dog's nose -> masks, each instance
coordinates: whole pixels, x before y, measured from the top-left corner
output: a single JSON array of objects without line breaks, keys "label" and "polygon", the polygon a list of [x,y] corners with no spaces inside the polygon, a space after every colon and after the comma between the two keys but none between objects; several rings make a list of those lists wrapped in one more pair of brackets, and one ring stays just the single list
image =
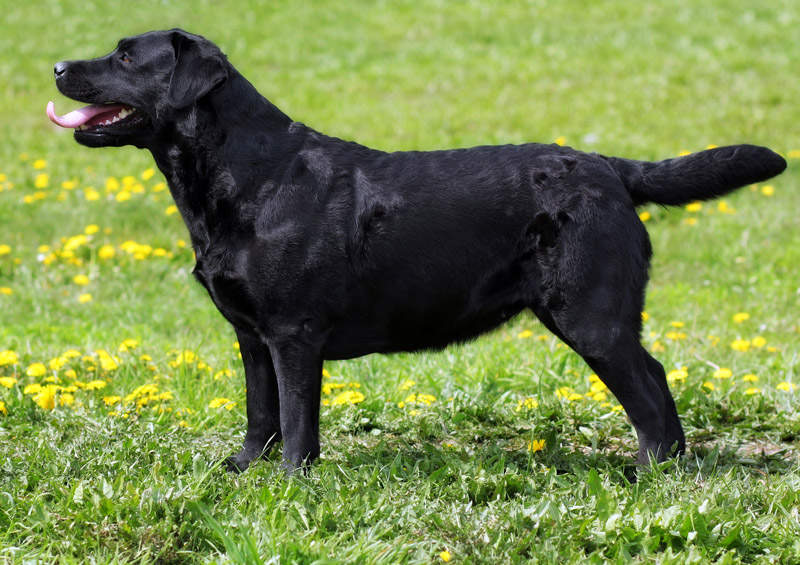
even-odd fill
[{"label": "dog's nose", "polygon": [[54,69],[54,73],[56,78],[60,78],[66,71],[68,65],[64,62],[59,62],[55,64]]}]

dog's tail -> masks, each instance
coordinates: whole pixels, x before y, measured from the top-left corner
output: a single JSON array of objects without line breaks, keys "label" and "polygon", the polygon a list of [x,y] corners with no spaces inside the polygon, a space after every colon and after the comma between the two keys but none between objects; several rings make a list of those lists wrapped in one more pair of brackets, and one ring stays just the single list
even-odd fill
[{"label": "dog's tail", "polygon": [[650,202],[665,205],[681,205],[697,200],[705,200],[721,196],[741,187],[766,180],[784,171],[786,163],[783,157],[764,147],[749,145],[737,145],[710,149],[685,156],[656,162],[637,161],[614,157],[605,157],[616,171],[627,188],[636,206]]}]

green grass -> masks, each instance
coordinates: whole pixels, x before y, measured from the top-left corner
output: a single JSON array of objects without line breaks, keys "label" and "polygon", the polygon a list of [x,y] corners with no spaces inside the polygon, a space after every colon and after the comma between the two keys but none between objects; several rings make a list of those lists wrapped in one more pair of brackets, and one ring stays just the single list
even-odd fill
[{"label": "green grass", "polygon": [[[384,149],[422,149],[564,138],[578,149],[652,160],[716,144],[758,142],[788,155],[800,148],[796,33],[800,6],[787,0],[756,4],[742,0],[636,2],[251,2],[140,2],[132,5],[52,0],[34,5],[6,2],[0,31],[0,220],[0,244],[11,247],[0,263],[0,325],[0,351],[14,350],[19,361],[0,367],[0,377],[18,379],[0,391],[7,413],[0,418],[0,562],[297,562],[430,563],[448,550],[454,562],[644,562],[677,563],[800,562],[799,393],[778,389],[798,380],[798,293],[800,178],[796,157],[769,196],[747,188],[726,199],[730,214],[707,202],[701,210],[646,208],[655,253],[643,340],[669,370],[686,366],[687,378],[672,384],[689,442],[688,456],[633,481],[634,432],[612,398],[590,398],[590,370],[528,315],[472,343],[433,354],[376,356],[326,365],[330,383],[363,393],[363,402],[323,408],[321,459],[307,476],[282,476],[278,451],[239,477],[223,473],[217,462],[237,448],[244,432],[244,382],[232,332],[191,276],[192,255],[177,242],[188,237],[166,192],[153,192],[162,177],[140,178],[152,164],[148,154],[131,149],[88,150],[46,122],[43,106],[52,98],[60,114],[77,106],[56,93],[51,74],[54,61],[103,55],[124,35],[177,25],[215,40],[247,78],[289,115],[322,131]],[[102,379],[106,388],[59,393],[55,403],[73,393],[75,403],[44,411],[23,388],[55,375],[62,386]],[[135,408],[135,400],[107,407],[103,397],[128,395],[145,383],[171,395]],[[73,251],[80,264],[61,256],[48,264],[40,260],[93,223],[101,229]],[[36,378],[26,368],[59,357],[71,348],[85,356]],[[130,175],[143,187],[127,199],[106,190],[106,178]],[[119,247],[128,239],[168,253],[138,260]],[[186,349],[212,368],[173,361]],[[117,357],[117,369],[100,366],[97,349]],[[434,395],[431,405],[405,401],[411,393]],[[44,171],[50,180],[36,200],[35,178]],[[236,402],[232,409],[208,407],[214,397]],[[735,339],[752,340],[747,352],[730,348]],[[129,353],[117,349],[129,337],[140,343]],[[113,259],[99,258],[102,245],[115,247]],[[713,378],[720,366],[732,370],[729,379]],[[101,193],[98,201],[84,198],[88,186]],[[527,450],[532,440],[545,440],[542,451]],[[518,409],[522,399],[533,397],[538,406]],[[86,287],[72,281],[79,273],[90,277]],[[737,312],[749,312],[749,320],[733,322]],[[555,392],[569,386],[574,400]]]}]

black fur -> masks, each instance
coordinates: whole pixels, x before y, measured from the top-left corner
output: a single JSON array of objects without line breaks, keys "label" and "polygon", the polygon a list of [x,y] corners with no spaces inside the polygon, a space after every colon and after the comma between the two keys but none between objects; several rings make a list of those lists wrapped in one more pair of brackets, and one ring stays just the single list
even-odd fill
[{"label": "black fur", "polygon": [[210,41],[178,30],[154,32],[123,40],[118,49],[102,59],[59,63],[58,87],[65,95],[87,102],[120,102],[138,109],[127,123],[75,132],[76,141],[93,146],[132,144],[150,150],[167,181],[189,231],[197,259],[195,275],[238,334],[246,373],[248,426],[242,450],[228,460],[232,469],[242,470],[281,438],[286,467],[294,469],[317,458],[321,370],[323,359],[344,359],[374,353],[440,348],[485,332],[530,308],[548,328],[583,357],[619,399],[639,434],[639,463],[684,451],[684,437],[662,366],[640,345],[641,318],[651,246],[634,206],[647,202],[674,204],[716,196],[746,184],[766,179],[782,171],[786,162],[768,149],[749,146],[726,147],[653,164],[600,156],[553,145],[492,146],[441,151],[387,153],[324,135],[292,120],[261,96]]}]

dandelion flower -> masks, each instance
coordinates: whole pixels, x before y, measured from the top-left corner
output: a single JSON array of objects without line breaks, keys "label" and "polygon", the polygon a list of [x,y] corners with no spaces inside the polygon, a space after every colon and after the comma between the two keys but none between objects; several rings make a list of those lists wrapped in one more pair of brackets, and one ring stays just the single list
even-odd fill
[{"label": "dandelion flower", "polygon": [[554,143],[560,146],[564,146],[566,143],[566,137],[564,136],[558,136],[554,141]]},{"label": "dandelion flower", "polygon": [[47,369],[43,363],[37,363],[34,363],[27,367],[26,374],[31,377],[41,377],[47,373]]},{"label": "dandelion flower", "polygon": [[74,395],[68,393],[64,393],[59,396],[59,406],[69,406],[73,405],[75,400]]},{"label": "dandelion flower", "polygon": [[47,164],[46,160],[44,159],[35,159],[32,165],[34,169],[40,170],[46,168]]},{"label": "dandelion flower", "polygon": [[712,391],[716,388],[713,382],[709,381],[705,381],[702,386],[704,388],[710,391]]},{"label": "dandelion flower", "polygon": [[644,211],[639,214],[639,217],[642,222],[646,222],[650,220],[652,218],[652,214],[648,211]]},{"label": "dandelion flower", "polygon": [[703,205],[701,202],[693,202],[691,203],[686,205],[685,208],[688,212],[698,212],[702,209]]},{"label": "dandelion flower", "polygon": [[334,397],[331,401],[331,405],[356,404],[361,402],[365,399],[365,395],[358,391],[352,390],[348,390],[340,393]]},{"label": "dandelion flower", "polygon": [[745,394],[748,395],[752,395],[761,393],[761,389],[756,387],[750,387],[745,390]]},{"label": "dandelion flower", "polygon": [[35,176],[34,183],[35,188],[39,189],[43,189],[49,187],[49,175],[45,173],[41,173]]},{"label": "dandelion flower", "polygon": [[99,200],[100,194],[98,191],[91,187],[87,187],[84,191],[84,196],[87,201],[94,201]]},{"label": "dandelion flower", "polygon": [[766,344],[766,339],[761,336],[755,336],[751,341],[751,345],[756,348],[761,348],[765,346]]},{"label": "dandelion flower", "polygon": [[731,348],[736,351],[743,352],[747,352],[750,348],[751,343],[749,340],[739,339],[735,339],[731,344]]},{"label": "dandelion flower", "polygon": [[5,295],[9,295],[13,294],[13,290],[9,287],[0,287],[0,294]]},{"label": "dandelion flower", "polygon": [[752,374],[747,374],[742,377],[742,381],[747,382],[757,382],[759,378],[755,375],[751,373]]},{"label": "dandelion flower", "polygon": [[9,350],[0,351],[0,366],[15,364],[18,362],[18,356],[16,352]]},{"label": "dandelion flower", "polygon": [[0,377],[0,386],[2,386],[6,388],[11,388],[18,382],[16,378],[10,377]]},{"label": "dandelion flower", "polygon": [[80,303],[86,303],[91,302],[93,298],[91,294],[89,293],[85,293],[80,295],[79,294],[78,301]]},{"label": "dandelion flower", "polygon": [[93,380],[85,384],[85,390],[98,390],[106,387],[107,383],[103,380]]},{"label": "dandelion flower", "polygon": [[527,446],[528,450],[532,453],[535,453],[544,449],[546,443],[546,439],[537,439],[529,442]]},{"label": "dandelion flower", "polygon": [[517,413],[518,412],[524,409],[530,410],[538,408],[539,403],[535,398],[531,397],[527,397],[519,400],[516,409]]},{"label": "dandelion flower", "polygon": [[785,382],[781,382],[775,387],[779,390],[787,392],[793,392],[797,387],[793,383]]},{"label": "dandelion flower", "polygon": [[5,403],[6,402],[0,401],[0,413],[4,414],[2,415],[7,415],[7,409]]},{"label": "dandelion flower", "polygon": [[223,407],[230,411],[234,406],[235,408],[236,403],[227,398],[222,397],[218,397],[211,400],[208,405],[209,408],[217,409]]},{"label": "dandelion flower", "polygon": [[56,388],[53,384],[48,386],[42,387],[39,393],[34,396],[33,401],[44,410],[52,410],[55,406],[55,396]]},{"label": "dandelion flower", "polygon": [[406,379],[401,384],[399,388],[404,391],[409,389],[413,387],[416,383],[415,381],[410,379]]},{"label": "dandelion flower", "polygon": [[85,286],[89,284],[90,280],[88,276],[84,274],[78,274],[73,277],[73,283],[74,283],[80,286]]},{"label": "dandelion flower", "polygon": [[733,320],[735,323],[739,324],[749,319],[750,318],[750,314],[746,312],[739,312],[735,314],[734,313]]},{"label": "dandelion flower", "polygon": [[170,205],[165,209],[165,213],[168,217],[169,216],[176,214],[178,211],[178,209],[176,205]]},{"label": "dandelion flower", "polygon": [[714,372],[712,376],[717,379],[728,379],[732,377],[732,372],[729,368],[721,367]]},{"label": "dandelion flower", "polygon": [[773,196],[775,191],[774,186],[770,185],[765,185],[761,187],[761,193],[765,196],[769,196],[767,197]]},{"label": "dandelion flower", "polygon": [[105,260],[113,258],[115,254],[115,248],[111,245],[104,245],[99,248],[98,253],[98,257]]},{"label": "dandelion flower", "polygon": [[140,176],[142,180],[146,181],[153,177],[155,173],[154,169],[153,168],[149,168],[142,172]]},{"label": "dandelion flower", "polygon": [[11,252],[11,248],[9,245],[5,244],[0,244],[0,256],[6,255],[10,253]]}]

